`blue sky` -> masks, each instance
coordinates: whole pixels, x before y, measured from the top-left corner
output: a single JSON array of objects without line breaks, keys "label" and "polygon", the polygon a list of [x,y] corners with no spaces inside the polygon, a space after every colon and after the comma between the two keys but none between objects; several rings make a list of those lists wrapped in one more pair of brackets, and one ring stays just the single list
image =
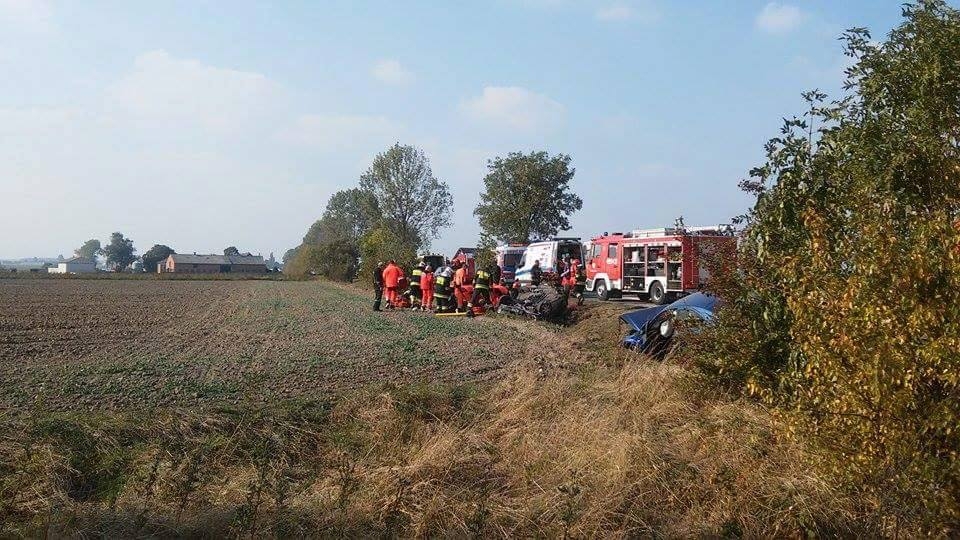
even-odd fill
[{"label": "blue sky", "polygon": [[0,189],[0,258],[68,254],[90,236],[105,239],[116,229],[131,237],[141,253],[157,242],[183,252],[218,252],[229,245],[265,255],[295,246],[334,191],[353,186],[374,155],[396,141],[421,146],[430,157],[435,175],[450,184],[455,200],[454,223],[433,246],[445,254],[476,242],[478,230],[472,213],[481,190],[486,160],[517,149],[569,153],[577,170],[572,188],[584,198],[584,208],[572,220],[574,234],[587,237],[606,231],[669,225],[681,214],[688,225],[724,223],[749,205],[736,182],[761,161],[763,143],[778,131],[781,118],[801,110],[800,92],[815,87],[837,94],[846,62],[836,37],[848,26],[867,26],[879,40],[900,20],[900,0],[781,2],[669,2],[661,0],[493,0],[489,2],[317,2],[167,1],[163,2],[0,0]]}]

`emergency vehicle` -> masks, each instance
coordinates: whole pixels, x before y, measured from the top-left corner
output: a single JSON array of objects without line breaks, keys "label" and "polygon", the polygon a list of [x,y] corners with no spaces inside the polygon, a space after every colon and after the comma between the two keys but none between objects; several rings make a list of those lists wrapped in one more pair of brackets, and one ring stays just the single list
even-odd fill
[{"label": "emergency vehicle", "polygon": [[731,225],[719,225],[704,227],[665,228],[636,230],[626,234],[620,233],[606,234],[592,239],[588,246],[586,266],[587,280],[586,289],[595,292],[602,301],[627,293],[633,294],[659,305],[700,289],[709,277],[706,255],[721,249],[735,250],[736,242]]},{"label": "emergency vehicle", "polygon": [[510,244],[496,247],[496,261],[502,272],[501,276],[504,284],[508,285],[512,285],[518,265],[527,247],[527,244]]},{"label": "emergency vehicle", "polygon": [[583,261],[583,247],[579,238],[553,238],[549,240],[531,243],[526,248],[518,263],[514,278],[524,285],[530,284],[530,271],[535,261],[539,260],[541,270],[544,274],[551,273],[557,273],[557,264],[564,256],[569,254],[572,259]]},{"label": "emergency vehicle", "polygon": [[454,256],[450,259],[451,263],[458,262],[465,266],[467,279],[472,279],[476,272],[475,248],[463,247],[456,252]]}]

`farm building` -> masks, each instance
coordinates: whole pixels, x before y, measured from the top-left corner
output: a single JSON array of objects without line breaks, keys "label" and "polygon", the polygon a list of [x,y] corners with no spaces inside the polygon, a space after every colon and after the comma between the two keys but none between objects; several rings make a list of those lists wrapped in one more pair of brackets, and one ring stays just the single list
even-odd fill
[{"label": "farm building", "polygon": [[158,273],[185,273],[198,274],[231,273],[262,274],[268,272],[263,256],[249,254],[233,255],[195,254],[172,254],[162,262],[158,264]]},{"label": "farm building", "polygon": [[71,274],[92,273],[96,272],[96,264],[93,260],[76,257],[68,260],[59,262],[56,267],[51,267],[46,270],[50,273],[63,274]]}]

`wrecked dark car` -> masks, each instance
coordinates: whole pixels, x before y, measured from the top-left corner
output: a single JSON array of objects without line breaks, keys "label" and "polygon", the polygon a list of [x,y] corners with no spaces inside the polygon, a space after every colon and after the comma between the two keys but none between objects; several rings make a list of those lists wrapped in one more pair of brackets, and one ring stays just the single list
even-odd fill
[{"label": "wrecked dark car", "polygon": [[682,298],[668,305],[642,309],[626,313],[620,316],[620,321],[628,325],[629,331],[621,343],[624,347],[661,358],[672,349],[678,328],[683,327],[694,327],[711,321],[718,302],[717,297],[698,292]]}]

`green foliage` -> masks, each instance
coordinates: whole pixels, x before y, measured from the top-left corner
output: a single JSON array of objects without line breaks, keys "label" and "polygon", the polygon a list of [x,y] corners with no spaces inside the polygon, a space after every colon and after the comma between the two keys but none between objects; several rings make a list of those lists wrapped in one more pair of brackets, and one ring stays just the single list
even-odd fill
[{"label": "green foliage", "polygon": [[486,234],[481,233],[480,237],[476,246],[475,255],[475,259],[476,269],[485,268],[496,261],[496,254],[494,250],[496,247],[496,240]]},{"label": "green foliage", "polygon": [[156,272],[157,264],[166,259],[170,255],[176,253],[173,249],[165,245],[156,244],[142,255],[144,271],[149,272]]},{"label": "green foliage", "polygon": [[100,240],[95,239],[91,239],[86,241],[83,245],[76,249],[74,253],[76,257],[92,260],[96,260],[96,257],[102,252]]},{"label": "green foliage", "polygon": [[474,212],[484,233],[488,237],[508,243],[515,242],[527,243],[533,240],[547,238],[570,228],[569,216],[582,208],[582,199],[568,190],[576,170],[570,167],[571,157],[562,153],[551,157],[544,151],[527,154],[516,152],[508,154],[506,158],[498,157],[488,162],[489,171],[484,179],[485,189]]},{"label": "green foliage", "polygon": [[416,248],[409,244],[404,243],[395,230],[381,225],[367,233],[360,241],[361,265],[360,276],[366,282],[371,282],[374,268],[379,261],[395,260],[399,265],[409,268],[417,259]]},{"label": "green foliage", "polygon": [[434,177],[428,159],[422,150],[398,143],[376,156],[371,167],[360,177],[360,187],[372,194],[378,203],[384,225],[390,226],[400,245],[415,251],[426,248],[442,229],[450,224],[453,202],[448,185]]},{"label": "green foliage", "polygon": [[738,272],[720,292],[728,301],[711,336],[714,345],[700,349],[700,363],[729,382],[741,381],[750,392],[787,410],[795,428],[818,437],[824,463],[844,478],[879,515],[922,521],[931,532],[943,533],[960,518],[957,488],[960,483],[960,353],[960,71],[960,13],[938,0],[904,6],[904,21],[882,45],[874,45],[865,29],[852,29],[843,36],[847,54],[857,61],[847,72],[848,98],[828,104],[820,92],[805,93],[810,108],[804,116],[786,121],[780,136],[767,143],[767,163],[753,171],[743,187],[757,196],[755,207],[747,216]]},{"label": "green foliage", "polygon": [[297,276],[305,276],[311,272],[341,281],[350,281],[356,276],[360,251],[360,239],[380,218],[377,202],[370,192],[357,188],[336,192],[329,200],[321,218],[312,225],[304,237],[302,245],[284,255],[285,273]]},{"label": "green foliage", "polygon": [[231,247],[228,247],[223,250],[223,254],[226,256],[236,256],[240,255],[240,252],[238,248],[234,246],[229,246]]},{"label": "green foliage", "polygon": [[111,236],[110,243],[102,250],[105,256],[108,266],[112,267],[114,271],[122,271],[128,267],[136,260],[135,251],[132,240],[124,237],[122,233],[118,232],[114,232]]}]

